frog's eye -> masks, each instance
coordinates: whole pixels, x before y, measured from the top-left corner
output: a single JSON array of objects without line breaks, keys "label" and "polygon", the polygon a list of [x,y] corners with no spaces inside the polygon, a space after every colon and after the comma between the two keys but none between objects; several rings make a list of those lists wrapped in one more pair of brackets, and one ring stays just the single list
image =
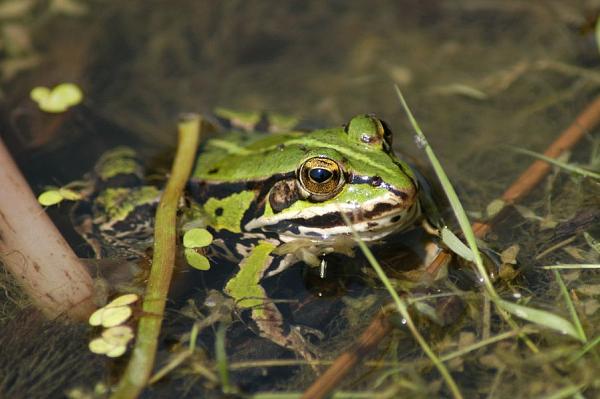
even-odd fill
[{"label": "frog's eye", "polygon": [[314,157],[305,161],[300,167],[298,171],[298,179],[303,189],[307,191],[309,195],[309,199],[316,201],[323,201],[331,198],[337,194],[343,186],[344,180],[343,171],[338,163],[331,159],[323,157]]}]

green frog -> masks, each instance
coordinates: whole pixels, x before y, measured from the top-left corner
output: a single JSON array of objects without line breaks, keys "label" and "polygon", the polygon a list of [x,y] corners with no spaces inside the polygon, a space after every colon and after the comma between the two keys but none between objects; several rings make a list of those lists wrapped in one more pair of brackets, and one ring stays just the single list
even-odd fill
[{"label": "green frog", "polygon": [[[275,303],[270,299],[261,284],[262,280],[300,262],[326,270],[325,255],[333,253],[352,255],[355,244],[351,234],[354,230],[366,243],[378,243],[390,235],[408,230],[425,221],[438,227],[441,223],[426,182],[416,170],[394,155],[392,148],[392,132],[384,122],[372,115],[358,115],[343,126],[309,131],[299,130],[295,119],[261,113],[238,113],[227,110],[217,110],[218,123],[225,128],[200,146],[196,164],[188,184],[186,196],[196,212],[181,212],[201,217],[197,220],[187,220],[187,225],[206,227],[215,237],[206,254],[213,262],[218,258],[226,258],[237,263],[239,269],[222,290],[234,300],[238,309],[250,311],[260,335],[313,361],[315,352],[305,338],[301,328],[287,325]],[[131,235],[138,243],[129,240],[118,248],[130,247],[135,255],[141,253],[151,237],[152,218],[147,216],[156,206],[159,196],[158,188],[143,183],[133,153],[118,149],[102,157],[96,168],[97,181],[102,188],[89,195],[85,207],[92,216],[80,219],[79,226],[86,226],[88,242],[99,236],[110,245],[123,241]]]},{"label": "green frog", "polygon": [[[312,353],[298,328],[285,329],[281,314],[261,285],[261,280],[274,275],[299,262],[324,267],[324,255],[334,252],[350,254],[355,243],[351,238],[354,229],[364,242],[376,243],[393,233],[405,231],[426,219],[438,227],[441,223],[424,179],[405,162],[395,156],[392,150],[392,133],[386,123],[372,115],[358,115],[343,126],[306,132],[296,130],[291,126],[280,128],[257,114],[228,114],[228,121],[234,120],[243,128],[213,138],[202,145],[188,187],[189,195],[202,208],[207,220],[206,225],[216,238],[211,247],[213,256],[225,256],[239,262],[239,270],[225,286],[224,292],[235,300],[240,309],[250,309],[261,335],[284,347],[292,349],[307,359],[313,359]],[[265,134],[251,132],[253,124],[262,123],[263,129],[277,133]],[[344,222],[344,215],[351,224]]]}]

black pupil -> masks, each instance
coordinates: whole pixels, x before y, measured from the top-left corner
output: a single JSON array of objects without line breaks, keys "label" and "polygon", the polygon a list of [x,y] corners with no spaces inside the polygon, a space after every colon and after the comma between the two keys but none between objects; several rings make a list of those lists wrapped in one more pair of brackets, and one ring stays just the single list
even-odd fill
[{"label": "black pupil", "polygon": [[314,168],[309,171],[309,175],[312,180],[318,183],[323,183],[325,182],[333,176],[332,172],[326,169],[320,168]]}]

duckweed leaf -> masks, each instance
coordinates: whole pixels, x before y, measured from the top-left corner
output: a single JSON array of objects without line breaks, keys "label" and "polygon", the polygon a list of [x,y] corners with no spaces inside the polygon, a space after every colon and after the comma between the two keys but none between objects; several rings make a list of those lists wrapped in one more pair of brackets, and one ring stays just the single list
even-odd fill
[{"label": "duckweed leaf", "polygon": [[213,238],[212,234],[205,229],[201,228],[195,228],[188,231],[184,234],[183,240],[183,244],[185,248],[194,248],[205,247],[211,244]]},{"label": "duckweed leaf", "polygon": [[498,214],[506,205],[505,201],[499,198],[493,200],[487,205],[486,210],[486,214],[488,218],[491,218]]},{"label": "duckweed leaf", "polygon": [[203,255],[202,255],[192,248],[186,248],[184,252],[187,261],[189,265],[199,270],[205,271],[210,269],[210,264],[208,259]]},{"label": "duckweed leaf", "polygon": [[30,93],[30,98],[37,103],[40,109],[45,112],[52,113],[60,113],[65,111],[69,108],[80,103],[84,97],[81,90],[77,85],[70,83],[62,83],[51,89],[42,86],[33,88]]},{"label": "duckweed leaf", "polygon": [[136,294],[124,294],[114,299],[104,307],[106,308],[115,307],[128,305],[133,303],[137,301],[140,297]]},{"label": "duckweed leaf", "polygon": [[114,358],[122,356],[126,351],[127,347],[124,345],[116,345],[104,355],[108,356],[106,357]]},{"label": "duckweed leaf", "polygon": [[127,306],[118,306],[116,307],[104,307],[97,310],[90,316],[89,320],[89,324],[93,326],[102,326],[107,328],[116,326],[121,324],[125,322],[133,313],[132,309]]},{"label": "duckweed leaf", "polygon": [[41,193],[38,197],[38,202],[43,206],[50,206],[55,205],[65,200],[77,201],[82,199],[84,197],[79,193],[70,189],[64,188],[52,188]]},{"label": "duckweed leaf", "polygon": [[89,342],[88,346],[91,352],[98,354],[104,354],[106,353],[113,348],[114,345],[111,344],[105,341],[103,338],[99,337],[94,339]]},{"label": "duckweed leaf", "polygon": [[55,190],[53,188],[52,190],[48,190],[42,193],[38,196],[38,202],[43,206],[50,206],[55,205],[63,201],[64,199],[59,190]]},{"label": "duckweed leaf", "polygon": [[102,334],[102,338],[107,342],[112,343],[116,345],[126,345],[133,339],[134,335],[132,328],[128,326],[117,326],[110,328],[106,329]]},{"label": "duckweed leaf", "polygon": [[83,197],[81,194],[75,191],[65,188],[60,188],[59,190],[59,194],[61,195],[63,199],[73,201],[77,201],[82,199]]},{"label": "duckweed leaf", "polygon": [[531,322],[557,331],[561,333],[566,334],[576,339],[584,342],[583,338],[581,338],[577,330],[572,323],[561,317],[550,312],[521,305],[516,304],[505,300],[499,299],[499,303],[503,309],[518,317]]},{"label": "duckweed leaf", "polygon": [[91,352],[96,354],[100,354],[105,355],[112,358],[119,357],[125,353],[127,348],[126,345],[117,344],[106,341],[104,338],[101,337],[91,340],[88,346]]}]

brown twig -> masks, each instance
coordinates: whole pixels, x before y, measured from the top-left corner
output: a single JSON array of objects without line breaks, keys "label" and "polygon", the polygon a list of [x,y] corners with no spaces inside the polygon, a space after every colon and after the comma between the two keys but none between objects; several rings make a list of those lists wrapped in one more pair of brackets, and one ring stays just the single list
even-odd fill
[{"label": "brown twig", "polygon": [[[323,398],[336,388],[341,381],[367,353],[376,348],[378,344],[391,330],[391,326],[384,312],[380,311],[360,337],[353,347],[342,353],[326,371],[307,389],[302,397],[304,399],[318,399]],[[571,148],[588,132],[600,123],[600,97],[597,97],[577,117],[545,151],[544,155],[553,158],[557,158],[565,151]],[[515,181],[503,194],[501,198],[506,204],[512,204],[520,200],[530,192],[550,171],[551,165],[541,160],[535,160]],[[442,250],[427,268],[427,272],[435,275],[441,266],[447,263],[451,253]],[[490,221],[484,223],[474,222],[472,227],[476,236],[482,239],[490,230],[497,216]]]},{"label": "brown twig", "polygon": [[336,387],[340,380],[366,355],[376,348],[379,342],[391,331],[391,327],[386,312],[381,309],[369,326],[361,335],[350,350],[348,350],[341,354],[319,379],[308,388],[303,394],[302,399],[308,399],[323,398]]}]

